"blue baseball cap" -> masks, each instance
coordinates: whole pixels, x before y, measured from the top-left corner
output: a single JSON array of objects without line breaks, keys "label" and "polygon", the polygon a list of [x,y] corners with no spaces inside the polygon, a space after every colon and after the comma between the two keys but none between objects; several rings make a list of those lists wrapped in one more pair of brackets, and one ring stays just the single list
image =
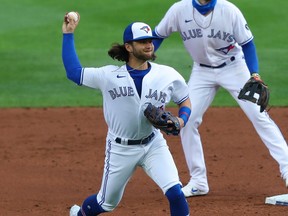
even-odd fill
[{"label": "blue baseball cap", "polygon": [[132,41],[134,41],[146,39],[159,39],[159,37],[155,36],[153,36],[151,28],[148,24],[141,22],[134,22],[130,24],[126,27],[126,28],[123,35],[123,42],[126,43]]}]

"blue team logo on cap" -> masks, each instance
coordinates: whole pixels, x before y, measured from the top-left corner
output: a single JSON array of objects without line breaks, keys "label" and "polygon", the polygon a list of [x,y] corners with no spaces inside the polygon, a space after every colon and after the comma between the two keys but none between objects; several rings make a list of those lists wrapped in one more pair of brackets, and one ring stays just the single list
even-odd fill
[{"label": "blue team logo on cap", "polygon": [[127,26],[124,32],[123,37],[123,42],[126,43],[132,41],[142,40],[149,39],[159,39],[159,37],[155,35],[152,34],[152,32],[151,28],[148,24],[141,22],[134,22]]},{"label": "blue team logo on cap", "polygon": [[142,26],[144,27],[140,28],[140,30],[143,30],[147,33],[152,30],[150,28],[149,26]]}]

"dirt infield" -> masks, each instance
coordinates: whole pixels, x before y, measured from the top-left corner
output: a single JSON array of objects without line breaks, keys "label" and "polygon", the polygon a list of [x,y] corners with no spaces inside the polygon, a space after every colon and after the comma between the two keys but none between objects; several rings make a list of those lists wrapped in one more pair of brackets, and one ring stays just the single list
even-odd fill
[{"label": "dirt infield", "polygon": [[[58,216],[69,215],[69,207],[75,203],[80,204],[86,196],[96,192],[100,185],[104,156],[106,129],[101,108],[48,108],[46,109],[0,109],[0,128],[1,132],[0,141],[0,184],[1,190],[0,215],[11,216]],[[207,196],[188,198],[191,215],[208,216],[223,216],[263,215],[275,216],[288,215],[288,207],[280,206],[264,205],[265,197],[281,194],[288,193],[280,176],[277,165],[260,139],[249,121],[239,108],[210,108],[204,117],[204,121],[200,129],[205,152],[210,188],[210,192]],[[136,216],[155,216],[169,215],[168,203],[161,191],[144,173],[141,169],[138,169],[127,186],[123,199],[118,207],[114,212],[106,215]],[[182,182],[186,184],[189,178],[179,137],[168,137],[168,142],[177,165]],[[288,108],[272,108],[269,113],[281,129],[285,137],[288,138]]]}]

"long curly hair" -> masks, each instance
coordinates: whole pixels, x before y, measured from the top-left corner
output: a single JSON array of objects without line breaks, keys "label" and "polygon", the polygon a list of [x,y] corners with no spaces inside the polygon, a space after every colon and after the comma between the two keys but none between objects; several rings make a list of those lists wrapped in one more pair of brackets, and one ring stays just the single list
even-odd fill
[{"label": "long curly hair", "polygon": [[[112,59],[125,62],[129,62],[129,53],[126,49],[124,44],[114,43],[108,52],[108,54]],[[149,60],[153,61],[155,60],[157,56],[153,52],[152,58]]]},{"label": "long curly hair", "polygon": [[123,61],[128,62],[129,60],[129,53],[126,49],[124,44],[122,45],[118,43],[114,43],[108,52],[108,55],[113,59],[115,59],[119,61]]}]

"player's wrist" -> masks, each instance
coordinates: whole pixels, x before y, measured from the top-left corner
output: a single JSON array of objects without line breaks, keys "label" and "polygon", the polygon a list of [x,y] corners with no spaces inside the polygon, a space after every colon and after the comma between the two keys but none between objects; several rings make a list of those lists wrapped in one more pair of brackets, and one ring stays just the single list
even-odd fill
[{"label": "player's wrist", "polygon": [[251,78],[256,79],[254,80],[262,81],[261,78],[261,76],[257,73],[252,73],[251,76]]},{"label": "player's wrist", "polygon": [[251,77],[257,77],[261,78],[262,77],[258,74],[260,73],[254,72],[251,74]]},{"label": "player's wrist", "polygon": [[183,118],[177,117],[178,120],[180,125],[180,128],[183,128],[185,126],[185,122],[184,122]]},{"label": "player's wrist", "polygon": [[189,107],[185,106],[184,106],[180,108],[178,112],[179,119],[180,117],[183,121],[183,127],[185,126],[188,121],[189,118],[191,113],[191,109]]}]

